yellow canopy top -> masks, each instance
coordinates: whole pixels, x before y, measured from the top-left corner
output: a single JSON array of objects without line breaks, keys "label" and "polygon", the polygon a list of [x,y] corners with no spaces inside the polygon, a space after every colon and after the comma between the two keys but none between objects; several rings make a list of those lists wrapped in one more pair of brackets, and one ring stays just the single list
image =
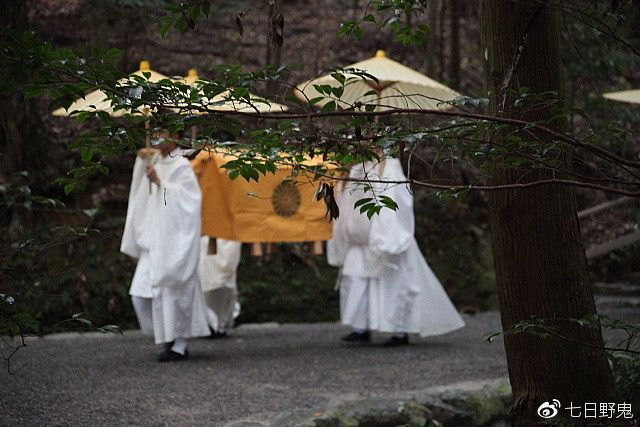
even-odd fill
[{"label": "yellow canopy top", "polygon": [[189,85],[194,85],[195,83],[198,79],[200,77],[198,72],[197,69],[192,68],[188,70],[187,75],[184,79],[184,82]]},{"label": "yellow canopy top", "polygon": [[603,94],[603,97],[609,99],[617,101],[631,103],[635,103],[640,104],[640,89],[636,89],[634,90],[629,90],[613,92]]},{"label": "yellow canopy top", "polygon": [[[378,81],[351,73],[343,73],[347,79],[343,93],[339,100],[334,99],[342,108],[348,108],[359,101],[365,104],[378,104],[377,111],[381,111],[393,109],[441,109],[450,108],[449,104],[443,104],[460,96],[458,92],[414,70],[388,58],[384,50],[378,50],[373,58],[358,62],[344,67],[361,70],[375,77]],[[321,107],[332,100],[315,89],[314,85],[327,85],[337,88],[343,86],[329,74],[300,84],[294,89],[295,96],[305,102],[318,97],[326,98],[314,105]],[[372,89],[376,94],[371,94]]]},{"label": "yellow canopy top", "polygon": [[[102,90],[97,90],[87,94],[83,97],[76,100],[67,108],[59,108],[53,111],[53,116],[70,116],[85,111],[104,111],[115,117],[120,117],[126,114],[132,114],[134,113],[147,115],[150,114],[148,108],[140,107],[136,113],[129,110],[122,109],[115,111],[112,107],[111,102]],[[157,82],[168,78],[168,77],[151,69],[150,61],[144,60],[139,63],[139,69],[130,74],[129,76],[119,80],[119,84],[123,84],[129,82],[130,76],[138,76],[145,77],[145,74],[149,74],[148,80],[152,82]]]},{"label": "yellow canopy top", "polygon": [[[142,76],[147,73],[150,74],[148,80],[152,82],[156,82],[170,78],[166,76],[151,69],[151,63],[147,60],[142,60],[139,65],[139,69],[130,74],[133,75]],[[124,78],[119,81],[125,83],[129,78]]]},{"label": "yellow canopy top", "polygon": [[[283,112],[288,110],[288,106],[271,101],[256,95],[250,93],[250,102],[229,99],[231,91],[227,90],[217,95],[210,100],[204,98],[203,102],[207,105],[207,110],[212,111],[238,111],[258,113],[262,113]],[[189,69],[187,75],[183,80],[186,84],[195,85],[199,77],[200,77],[196,69]],[[207,114],[200,110],[197,114]]]}]

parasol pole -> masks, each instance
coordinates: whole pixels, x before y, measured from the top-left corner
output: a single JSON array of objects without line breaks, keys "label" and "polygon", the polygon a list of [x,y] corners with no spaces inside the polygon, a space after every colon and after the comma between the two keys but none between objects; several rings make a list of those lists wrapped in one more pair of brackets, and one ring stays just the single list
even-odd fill
[{"label": "parasol pole", "polygon": [[[217,238],[213,236],[208,236],[207,253],[207,255],[216,255],[217,253]],[[195,146],[195,141],[198,135],[198,130],[196,126],[192,126],[190,130],[192,140],[192,149],[194,144]]]},{"label": "parasol pole", "polygon": [[[149,108],[144,106],[143,112],[145,119],[145,145],[147,153],[147,164],[150,165],[151,163],[151,129],[149,115]],[[149,179],[149,194],[152,194],[152,183]]]},{"label": "parasol pole", "polygon": [[[207,247],[207,255],[217,255],[217,238],[214,236],[208,236]],[[195,84],[199,77],[199,75],[196,69],[189,69],[187,75],[184,79],[185,83],[191,86],[195,85]],[[192,141],[192,148],[194,148],[196,139],[198,135],[198,131],[197,126],[193,125],[190,130],[190,134]],[[181,114],[185,114],[184,110]]]}]

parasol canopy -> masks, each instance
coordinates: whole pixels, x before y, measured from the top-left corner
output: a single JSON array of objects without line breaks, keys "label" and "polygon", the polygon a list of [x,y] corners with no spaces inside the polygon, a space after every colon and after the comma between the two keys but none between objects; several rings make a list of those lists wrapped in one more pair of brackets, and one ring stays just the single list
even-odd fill
[{"label": "parasol canopy", "polygon": [[[126,109],[122,109],[114,110],[111,102],[104,91],[100,90],[96,90],[87,94],[83,97],[76,100],[67,108],[59,108],[53,111],[53,116],[63,116],[65,117],[72,116],[80,112],[86,112],[104,111],[115,117],[120,117],[125,115],[134,113],[148,115],[150,114],[149,109],[141,106],[136,113]],[[120,80],[118,84],[131,83],[133,82],[129,79],[133,76],[139,76],[145,78],[148,76],[148,80],[153,83],[170,78],[151,69],[150,61],[144,60],[140,62],[139,70],[132,73],[127,77]]]},{"label": "parasol canopy", "polygon": [[357,102],[377,106],[375,111],[383,111],[395,109],[445,109],[451,106],[445,103],[461,96],[458,92],[414,70],[388,58],[384,50],[378,50],[375,57],[349,65],[344,69],[359,69],[378,79],[347,72],[342,73],[346,78],[343,94],[337,99],[333,96],[329,97],[325,94],[319,92],[315,86],[322,85],[327,85],[337,89],[343,87],[340,82],[330,74],[299,84],[294,90],[294,95],[306,103],[315,98],[325,97],[313,104],[321,108],[333,99],[337,105],[344,109],[351,108]]},{"label": "parasol canopy", "polygon": [[627,90],[607,93],[603,94],[603,97],[612,100],[623,102],[640,104],[640,89],[636,89],[634,90]]},{"label": "parasol canopy", "polygon": [[[248,94],[249,101],[234,99],[230,99],[231,95],[231,90],[227,90],[209,99],[203,98],[203,103],[208,111],[240,111],[250,113],[271,113],[288,111],[288,106],[274,102],[253,94]],[[183,80],[183,82],[195,87],[200,76],[196,69],[190,69],[187,75]],[[198,111],[197,114],[206,114],[206,112]]]}]

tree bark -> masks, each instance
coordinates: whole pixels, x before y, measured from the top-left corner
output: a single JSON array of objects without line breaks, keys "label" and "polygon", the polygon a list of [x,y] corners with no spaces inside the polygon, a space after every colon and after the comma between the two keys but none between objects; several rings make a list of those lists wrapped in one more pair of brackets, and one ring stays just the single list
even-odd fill
[{"label": "tree bark", "polygon": [[265,61],[265,65],[270,65],[271,63],[272,51],[271,24],[274,12],[275,7],[275,3],[270,3],[272,2],[267,1],[266,5],[267,17],[267,25],[266,32],[267,36],[266,40]]},{"label": "tree bark", "polygon": [[449,68],[449,77],[451,84],[455,89],[459,89],[460,83],[460,27],[459,23],[460,17],[460,0],[450,0],[450,10],[449,14],[450,20],[450,53],[449,57],[450,61]]},{"label": "tree bark", "polygon": [[436,0],[432,0],[429,4],[428,16],[429,28],[429,34],[427,42],[427,57],[426,66],[428,75],[432,77],[436,76],[436,61],[438,53],[438,4]]},{"label": "tree bark", "polygon": [[[39,114],[38,107],[34,99],[26,99],[22,92],[16,91],[0,95],[0,150],[3,154],[0,158],[0,182],[18,171],[29,171],[29,182],[32,189],[42,191],[46,185],[46,180],[43,176],[45,138],[42,121]],[[0,14],[0,25],[6,29],[20,31],[26,30],[28,26],[26,2],[19,0],[7,0],[2,6],[2,14]],[[0,39],[5,37],[4,33],[0,35]],[[22,222],[20,218],[13,219]]]},{"label": "tree bark", "polygon": [[439,70],[439,80],[443,80],[444,77],[445,67],[445,20],[447,5],[446,1],[442,0],[441,3],[439,20],[438,29],[438,48]]},{"label": "tree bark", "polygon": [[[489,193],[488,200],[493,251],[503,331],[512,330],[515,324],[533,318],[550,319],[548,325],[566,338],[555,335],[549,338],[523,333],[504,336],[510,380],[515,398],[514,425],[534,425],[544,420],[536,414],[538,407],[545,401],[560,400],[562,407],[587,402],[610,402],[613,386],[600,329],[581,327],[564,319],[588,317],[596,313],[592,292],[588,279],[586,259],[581,246],[574,190],[568,186],[549,185],[526,190],[511,190]],[[560,4],[553,0],[481,0],[482,39],[486,81],[492,114],[536,120],[549,120],[555,113],[547,106],[524,111],[522,107],[513,107],[514,93],[525,86],[532,94],[553,91],[563,96],[564,86],[557,11]],[[550,171],[535,170],[535,178],[528,167],[508,168],[497,163],[489,181],[495,185],[522,182],[551,175]],[[509,145],[507,130],[496,134],[494,141]],[[518,136],[551,142],[548,136],[522,133]],[[551,123],[558,130],[564,130],[566,123],[561,119]],[[566,153],[562,159],[566,168],[570,168],[570,158]]]},{"label": "tree bark", "polygon": [[[277,0],[268,0],[268,11],[269,15],[268,26],[269,24],[268,32],[267,55],[266,59],[268,64],[278,69],[281,65],[281,55],[284,38],[283,29],[284,31],[284,19],[280,9],[280,5]],[[273,95],[276,90],[276,86],[275,82],[269,82],[267,85],[267,92]]]}]

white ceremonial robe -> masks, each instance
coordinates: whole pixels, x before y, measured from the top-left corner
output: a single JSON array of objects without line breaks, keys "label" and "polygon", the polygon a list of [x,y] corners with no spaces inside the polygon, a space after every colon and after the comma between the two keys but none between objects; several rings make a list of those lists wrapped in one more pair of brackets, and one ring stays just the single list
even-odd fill
[{"label": "white ceremonial robe", "polygon": [[[201,206],[201,194],[198,182],[189,161],[181,155],[180,150],[175,150],[166,157],[157,155],[151,160],[160,178],[160,185],[152,184],[150,193],[149,181],[145,171],[148,160],[137,157],[134,167],[127,214],[120,251],[138,260],[130,290],[143,333],[153,334],[156,344],[172,342],[177,338],[187,338],[209,335],[205,305],[197,271],[200,252]],[[140,309],[143,305],[140,301],[150,303],[150,309]],[[151,319],[141,317],[150,315]]]},{"label": "white ceremonial robe", "polygon": [[[464,322],[422,255],[414,237],[413,197],[406,184],[367,183],[374,190],[365,192],[362,184],[349,182],[336,194],[340,215],[334,224],[333,237],[327,244],[328,263],[341,267],[339,280],[342,323],[357,329],[365,329],[393,333],[419,333],[422,337],[442,334],[464,327]],[[369,162],[351,167],[350,177],[356,179],[406,181],[399,159],[388,158],[377,164]],[[385,207],[370,219],[353,206],[360,199],[374,196],[387,195],[398,204],[397,212]]]},{"label": "white ceremonial robe", "polygon": [[201,236],[201,255],[198,270],[202,288],[208,311],[209,326],[215,331],[222,333],[233,327],[234,319],[240,314],[240,306],[237,300],[237,270],[239,265],[241,253],[241,243],[218,238],[216,242],[217,254],[208,255],[209,236]]}]

